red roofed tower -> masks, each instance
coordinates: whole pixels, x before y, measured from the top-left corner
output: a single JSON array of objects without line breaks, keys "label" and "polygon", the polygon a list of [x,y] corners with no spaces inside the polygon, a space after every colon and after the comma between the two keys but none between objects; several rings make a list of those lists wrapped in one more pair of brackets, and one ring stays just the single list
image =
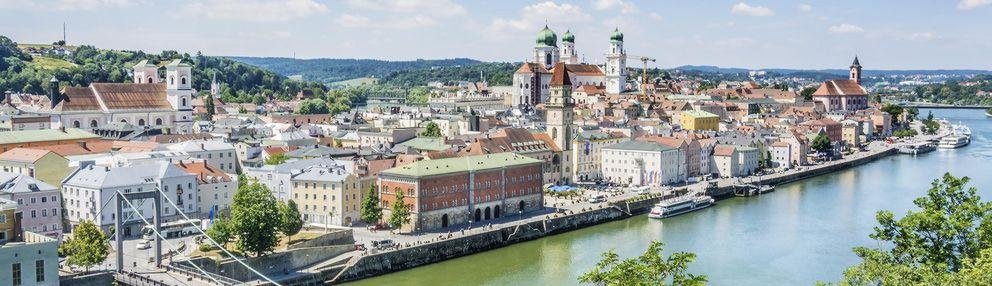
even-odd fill
[{"label": "red roofed tower", "polygon": [[571,82],[567,67],[564,63],[559,62],[555,64],[550,82],[550,93],[548,101],[546,105],[546,119],[547,131],[549,135],[561,151],[560,155],[560,159],[558,163],[561,183],[569,183],[572,171],[570,169],[572,165],[571,139],[573,135],[572,129],[574,113],[574,103],[571,96]]}]

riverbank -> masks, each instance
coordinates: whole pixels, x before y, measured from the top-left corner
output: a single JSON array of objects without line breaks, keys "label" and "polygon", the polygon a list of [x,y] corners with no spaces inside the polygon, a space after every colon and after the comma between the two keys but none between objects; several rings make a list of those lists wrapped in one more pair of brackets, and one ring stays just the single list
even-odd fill
[{"label": "riverbank", "polygon": [[[656,195],[623,199],[596,207],[559,215],[549,215],[540,220],[525,220],[454,237],[406,247],[393,251],[362,255],[352,258],[343,269],[327,281],[333,283],[343,283],[403,270],[486,251],[540,238],[613,221],[621,220],[645,213],[656,203],[666,196]],[[897,153],[892,146],[877,145],[868,152],[857,153],[850,157],[804,168],[760,177],[762,184],[779,185],[831,173],[871,162]],[[724,198],[732,196],[732,190],[735,180],[723,179],[717,181],[717,187],[713,195]]]}]

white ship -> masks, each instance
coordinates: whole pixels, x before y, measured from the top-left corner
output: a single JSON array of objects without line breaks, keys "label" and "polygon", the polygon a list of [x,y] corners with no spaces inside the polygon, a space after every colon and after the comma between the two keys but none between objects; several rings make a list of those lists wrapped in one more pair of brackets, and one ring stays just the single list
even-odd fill
[{"label": "white ship", "polygon": [[970,137],[962,134],[952,134],[941,138],[941,139],[938,145],[939,148],[944,149],[953,149],[962,147],[970,144]]},{"label": "white ship", "polygon": [[665,218],[678,215],[705,208],[711,206],[715,201],[712,197],[703,195],[704,196],[695,196],[690,194],[662,201],[654,205],[649,214],[648,215],[649,218]]}]

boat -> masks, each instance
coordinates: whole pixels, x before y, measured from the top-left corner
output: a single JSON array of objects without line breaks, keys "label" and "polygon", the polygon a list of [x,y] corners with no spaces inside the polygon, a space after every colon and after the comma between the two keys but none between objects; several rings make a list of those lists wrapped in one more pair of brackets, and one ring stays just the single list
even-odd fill
[{"label": "boat", "polygon": [[654,206],[648,215],[649,218],[658,218],[656,219],[666,218],[690,212],[711,206],[715,201],[712,197],[704,195],[696,196],[690,194],[662,201],[654,205]]},{"label": "boat", "polygon": [[962,134],[957,134],[955,133],[941,138],[939,145],[938,143],[938,148],[943,149],[954,149],[962,147],[970,144],[970,137]]},{"label": "boat", "polygon": [[988,108],[990,109],[986,109],[986,111],[985,115],[988,117],[992,117],[992,108]]},{"label": "boat", "polygon": [[930,152],[936,150],[936,144],[928,141],[919,142],[909,143],[902,145],[898,147],[898,152],[902,154],[918,155]]}]

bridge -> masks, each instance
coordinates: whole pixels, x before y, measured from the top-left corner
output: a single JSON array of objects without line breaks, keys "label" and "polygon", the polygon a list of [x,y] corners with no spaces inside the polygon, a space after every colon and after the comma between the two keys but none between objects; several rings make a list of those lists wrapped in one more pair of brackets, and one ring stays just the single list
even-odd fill
[{"label": "bridge", "polygon": [[899,104],[900,106],[907,107],[923,108],[934,109],[987,109],[992,108],[992,106],[976,105],[963,105],[941,104],[921,102],[910,102],[908,103],[903,103]]}]

